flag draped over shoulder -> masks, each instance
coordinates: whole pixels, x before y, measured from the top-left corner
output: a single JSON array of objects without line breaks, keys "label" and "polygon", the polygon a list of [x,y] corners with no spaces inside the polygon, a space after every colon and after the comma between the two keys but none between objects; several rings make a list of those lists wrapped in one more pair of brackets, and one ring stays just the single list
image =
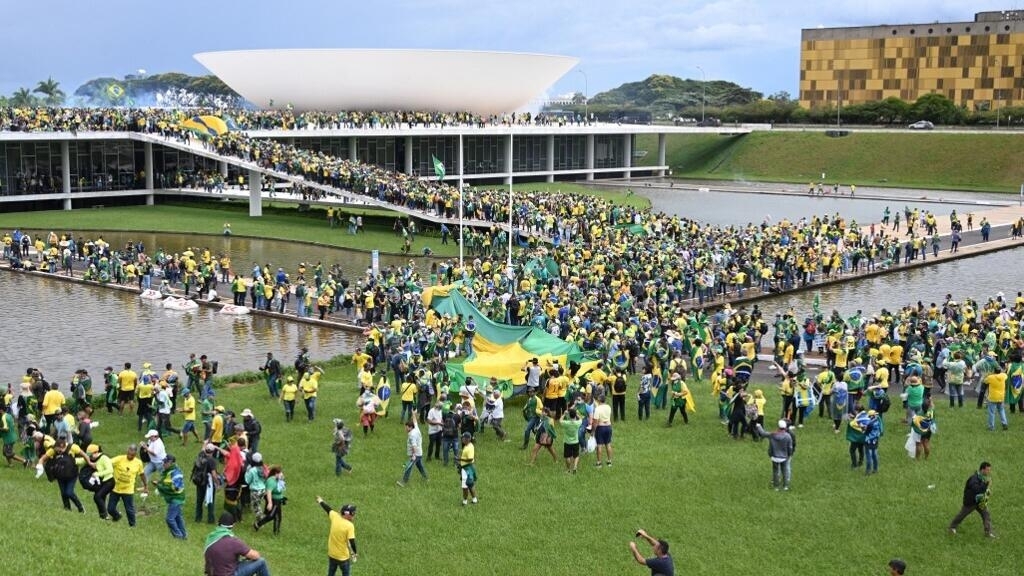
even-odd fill
[{"label": "flag draped over shoulder", "polygon": [[442,181],[445,176],[445,169],[443,164],[437,157],[432,155],[432,160],[435,174],[437,177],[438,181]]},{"label": "flag draped over shoulder", "polygon": [[1014,362],[1008,366],[1008,388],[1007,386],[1010,404],[1016,404],[1024,393],[1024,363]]}]

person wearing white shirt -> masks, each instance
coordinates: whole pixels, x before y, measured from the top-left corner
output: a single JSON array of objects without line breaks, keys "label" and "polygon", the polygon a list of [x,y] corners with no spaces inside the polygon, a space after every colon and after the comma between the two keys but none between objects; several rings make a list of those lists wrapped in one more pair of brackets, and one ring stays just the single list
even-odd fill
[{"label": "person wearing white shirt", "polygon": [[489,424],[494,429],[500,440],[504,441],[508,441],[507,433],[503,430],[502,425],[504,416],[503,401],[500,390],[495,388],[485,400],[484,414],[483,421],[485,425]]},{"label": "person wearing white shirt", "polygon": [[411,417],[406,421],[405,426],[407,433],[407,450],[408,460],[405,466],[402,480],[398,481],[397,485],[401,487],[405,487],[409,480],[414,466],[418,469],[424,480],[427,480],[427,474],[422,462],[422,434],[418,427],[416,412],[414,408]]},{"label": "person wearing white shirt", "polygon": [[146,485],[151,481],[154,473],[161,474],[163,470],[163,464],[167,455],[165,446],[157,430],[149,430],[146,435],[146,440],[143,445],[149,456],[149,461],[145,466],[143,470],[143,475]]},{"label": "person wearing white shirt", "polygon": [[429,441],[427,453],[427,460],[437,459],[441,458],[440,450],[441,446],[443,426],[443,415],[442,402],[439,398],[433,405],[427,413],[426,419],[428,426],[428,437]]}]

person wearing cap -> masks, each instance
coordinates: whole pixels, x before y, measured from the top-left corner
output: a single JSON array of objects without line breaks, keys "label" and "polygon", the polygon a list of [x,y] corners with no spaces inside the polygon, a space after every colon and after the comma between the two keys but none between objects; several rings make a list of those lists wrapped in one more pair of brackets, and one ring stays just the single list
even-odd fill
[{"label": "person wearing cap", "polygon": [[151,483],[154,474],[163,470],[163,464],[167,454],[165,446],[157,430],[150,429],[146,434],[144,442],[141,444],[141,448],[147,452],[149,460],[144,467],[143,474],[144,482]]},{"label": "person wearing cap", "polygon": [[355,527],[353,522],[356,511],[356,506],[352,504],[345,504],[337,512],[318,495],[315,502],[328,514],[330,525],[328,540],[328,576],[335,576],[339,568],[343,576],[349,576],[352,563],[358,559]]},{"label": "person wearing cap", "polygon": [[[137,457],[138,447],[134,444],[130,444],[127,449],[126,454],[116,456],[111,460],[114,482],[114,486],[108,500],[107,512],[113,521],[120,521],[121,515],[117,509],[118,502],[123,502],[129,526],[135,527],[136,519],[134,500],[134,496],[136,481],[141,476],[144,467],[142,461]],[[143,494],[148,496],[148,487],[143,480],[141,488]]]},{"label": "person wearing cap", "polygon": [[[78,479],[78,473],[77,463],[86,457],[86,453],[78,445],[72,444],[63,436],[59,436],[51,448],[46,449],[37,464],[37,479],[40,475],[39,472],[46,471],[48,479],[55,480],[58,485],[64,510],[70,510],[72,502],[80,514],[84,512],[84,507],[75,492],[75,485]],[[68,458],[69,457],[76,460],[71,462],[71,472],[70,477],[63,477],[59,475],[51,475],[51,471],[45,468],[48,461]]]},{"label": "person wearing cap", "polygon": [[262,428],[261,424],[254,416],[251,409],[247,408],[242,411],[243,423],[243,428],[246,433],[249,447],[252,452],[258,452],[260,439]]},{"label": "person wearing cap", "polygon": [[267,471],[262,454],[258,452],[252,452],[249,458],[249,462],[244,474],[244,482],[249,492],[249,500],[254,517],[254,521],[258,522],[263,518],[264,512]]},{"label": "person wearing cap", "polygon": [[171,415],[174,411],[174,403],[172,399],[170,388],[170,384],[164,381],[159,381],[156,386],[156,390],[155,399],[157,411],[157,428],[161,435],[168,433],[179,435],[181,431],[173,427],[171,420]]},{"label": "person wearing cap", "polygon": [[162,467],[162,476],[158,479],[152,481],[158,492],[164,499],[167,505],[166,515],[165,519],[172,537],[183,540],[187,538],[187,534],[182,512],[185,499],[185,480],[181,469],[177,466],[175,456],[169,454],[165,457]]},{"label": "person wearing cap", "polygon": [[472,503],[476,504],[478,502],[476,488],[475,447],[472,434],[464,431],[461,437],[462,446],[458,462],[459,467],[462,492],[462,505],[466,506],[468,497],[472,496]]},{"label": "person wearing cap", "polygon": [[233,530],[236,520],[232,513],[226,512],[220,516],[218,526],[206,537],[204,551],[204,576],[270,576],[270,571],[266,561],[257,550],[253,549],[235,536]]},{"label": "person wearing cap", "polygon": [[144,374],[140,379],[138,384],[135,389],[135,398],[138,403],[137,410],[137,431],[148,430],[153,424],[154,381],[149,374]]},{"label": "person wearing cap", "polygon": [[795,449],[794,437],[788,430],[788,422],[780,418],[777,430],[770,432],[765,431],[760,425],[756,425],[754,432],[758,437],[769,439],[768,454],[772,463],[773,472],[772,479],[772,487],[777,491],[781,490],[788,491],[790,486],[791,476],[791,462]]},{"label": "person wearing cap", "polygon": [[294,417],[294,411],[296,398],[299,390],[296,384],[293,376],[288,376],[280,392],[280,400],[284,408],[285,418],[286,422],[291,422]]},{"label": "person wearing cap", "polygon": [[103,453],[102,448],[96,444],[89,444],[86,449],[85,465],[93,469],[90,481],[96,483],[96,488],[92,497],[100,518],[104,520],[108,519],[107,506],[107,500],[114,487],[114,473],[110,457]]},{"label": "person wearing cap", "polygon": [[220,447],[224,443],[225,429],[225,414],[226,410],[223,405],[218,405],[213,408],[213,413],[208,440],[216,446]]},{"label": "person wearing cap", "polygon": [[214,506],[216,491],[219,481],[216,456],[218,452],[216,447],[210,443],[206,443],[198,453],[191,472],[191,481],[196,487],[196,500],[194,521],[198,523],[202,521],[205,507],[207,515],[207,524],[214,524]]}]

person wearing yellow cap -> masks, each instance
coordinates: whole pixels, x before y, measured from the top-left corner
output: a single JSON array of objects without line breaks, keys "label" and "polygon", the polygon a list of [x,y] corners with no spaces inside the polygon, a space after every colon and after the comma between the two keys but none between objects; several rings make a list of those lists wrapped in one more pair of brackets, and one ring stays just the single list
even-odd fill
[{"label": "person wearing yellow cap", "polygon": [[93,469],[90,483],[98,483],[93,497],[100,519],[108,519],[107,506],[108,497],[114,487],[114,473],[110,458],[104,453],[98,444],[90,444],[86,449],[86,465]]},{"label": "person wearing yellow cap", "polygon": [[225,408],[221,405],[217,405],[214,409],[211,424],[211,432],[209,437],[209,441],[216,446],[220,446],[223,442],[224,438],[224,416]]},{"label": "person wearing yellow cap", "polygon": [[884,432],[883,424],[876,410],[867,410],[868,421],[864,429],[864,439],[866,465],[865,470],[866,475],[876,474],[878,471],[879,460],[878,455],[878,447],[879,441]]},{"label": "person wearing yellow cap", "polygon": [[298,393],[298,389],[293,376],[288,376],[280,394],[281,401],[284,407],[286,422],[292,422],[294,415],[295,401]]}]

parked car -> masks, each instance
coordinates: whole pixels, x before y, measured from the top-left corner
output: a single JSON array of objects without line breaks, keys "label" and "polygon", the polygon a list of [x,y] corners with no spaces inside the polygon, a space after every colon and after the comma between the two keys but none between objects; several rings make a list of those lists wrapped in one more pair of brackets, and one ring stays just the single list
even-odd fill
[{"label": "parked car", "polygon": [[931,122],[926,120],[922,120],[913,123],[908,126],[909,129],[916,130],[930,130],[934,129],[934,124]]}]

